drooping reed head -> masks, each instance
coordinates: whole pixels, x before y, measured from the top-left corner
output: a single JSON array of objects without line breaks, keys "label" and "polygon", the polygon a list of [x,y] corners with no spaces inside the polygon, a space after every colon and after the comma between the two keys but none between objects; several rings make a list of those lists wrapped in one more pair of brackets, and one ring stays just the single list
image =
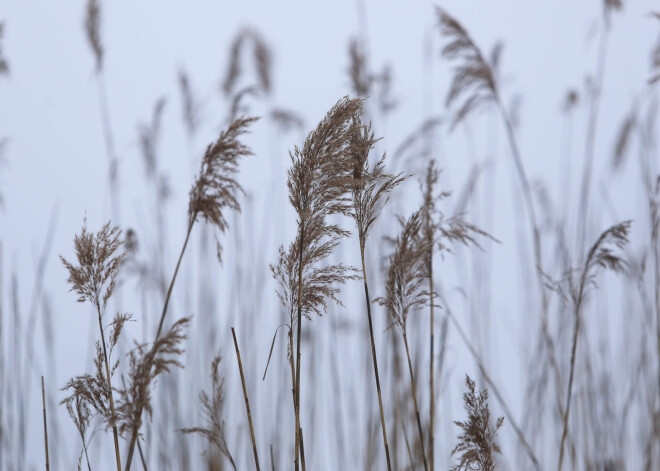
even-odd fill
[{"label": "drooping reed head", "polygon": [[492,471],[496,470],[495,454],[501,454],[501,449],[497,442],[497,432],[503,424],[504,417],[498,418],[494,426],[491,424],[488,403],[488,390],[478,391],[474,381],[466,375],[467,392],[463,394],[465,412],[469,415],[466,420],[453,422],[462,430],[458,437],[459,442],[451,452],[452,456],[458,456],[458,463],[451,467],[451,471]]},{"label": "drooping reed head", "polygon": [[[239,161],[242,157],[252,155],[251,149],[239,141],[239,137],[246,132],[249,126],[259,118],[237,118],[220,135],[216,142],[208,146],[201,163],[201,169],[191,189],[188,209],[189,225],[193,224],[199,216],[203,217],[207,222],[217,227],[221,233],[227,229],[227,222],[224,212],[227,208],[236,211],[240,211],[240,205],[237,198],[239,193],[244,191],[242,187],[234,177],[238,172]],[[221,261],[221,247],[218,242],[218,257]]]},{"label": "drooping reed head", "polygon": [[289,199],[298,216],[298,221],[306,231],[307,222],[314,218],[338,213],[349,214],[350,202],[346,195],[351,186],[353,168],[350,152],[350,136],[355,122],[353,118],[361,115],[363,103],[361,99],[352,99],[345,97],[337,102],[307,137],[302,148],[296,146],[290,154],[292,164],[288,172]]},{"label": "drooping reed head", "polygon": [[227,96],[231,95],[234,91],[237,83],[242,73],[241,62],[241,58],[242,52],[246,44],[250,43],[253,48],[252,60],[256,69],[259,88],[266,94],[269,94],[271,90],[272,62],[272,53],[268,45],[261,35],[255,30],[248,28],[244,28],[239,31],[232,41],[229,64],[225,78],[222,85],[222,89]]},{"label": "drooping reed head", "polygon": [[100,72],[103,65],[103,55],[104,51],[100,36],[101,18],[101,8],[98,0],[88,0],[85,13],[84,26],[88,42],[94,55],[96,62],[96,71]]},{"label": "drooping reed head", "polygon": [[428,244],[423,241],[422,234],[420,211],[417,211],[411,215],[407,221],[400,219],[402,229],[396,240],[394,252],[389,258],[389,265],[386,283],[385,296],[377,298],[377,302],[386,308],[393,321],[405,336],[406,333],[408,315],[428,302],[430,293],[426,290],[424,282],[427,276],[426,261],[426,255],[428,251]]},{"label": "drooping reed head", "polygon": [[104,311],[107,301],[112,294],[116,286],[116,280],[121,263],[124,256],[124,252],[118,252],[123,243],[121,236],[121,231],[118,226],[111,227],[109,222],[104,225],[98,233],[88,232],[85,219],[81,234],[74,237],[74,248],[76,256],[77,264],[70,263],[60,255],[60,259],[69,273],[68,281],[71,286],[71,291],[75,291],[79,295],[78,302],[89,301],[97,307],[102,315]]},{"label": "drooping reed head", "polygon": [[362,100],[345,98],[340,99],[306,138],[302,148],[295,147],[291,155],[292,165],[288,172],[289,199],[298,216],[298,228],[296,237],[286,250],[281,246],[278,264],[270,267],[278,286],[278,296],[293,321],[300,297],[301,313],[309,319],[312,313],[321,315],[326,311],[328,298],[338,302],[339,285],[355,277],[355,270],[342,264],[322,265],[347,232],[336,225],[328,224],[326,218],[333,214],[350,214],[350,200],[347,196],[353,185],[353,168],[350,151],[350,138],[355,129],[355,118],[362,113]]},{"label": "drooping reed head", "polygon": [[448,108],[465,96],[454,117],[453,126],[459,123],[472,111],[496,98],[498,93],[495,76],[491,67],[464,27],[453,17],[440,7],[435,7],[441,34],[448,40],[442,51],[442,55],[448,59],[454,59],[458,61],[446,100]]},{"label": "drooping reed head", "polygon": [[191,317],[184,317],[176,322],[152,344],[138,344],[128,354],[129,363],[127,386],[117,390],[120,396],[116,410],[118,431],[123,436],[136,435],[142,426],[142,410],[152,415],[151,392],[157,378],[161,374],[169,371],[175,367],[184,368],[183,364],[178,359],[185,351],[181,345],[187,337],[185,331],[191,321]]},{"label": "drooping reed head", "polygon": [[354,131],[350,135],[350,155],[353,168],[353,186],[352,190],[353,202],[352,216],[355,221],[362,249],[374,223],[389,198],[389,193],[407,178],[401,174],[393,175],[385,172],[385,153],[377,163],[370,167],[369,162],[369,155],[378,139],[374,138],[374,134],[371,129],[371,124],[364,125],[356,118],[354,125]]}]

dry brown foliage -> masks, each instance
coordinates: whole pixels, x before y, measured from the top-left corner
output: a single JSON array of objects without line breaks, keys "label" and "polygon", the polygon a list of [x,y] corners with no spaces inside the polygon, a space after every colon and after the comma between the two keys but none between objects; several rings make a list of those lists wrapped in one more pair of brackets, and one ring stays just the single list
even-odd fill
[{"label": "dry brown foliage", "polygon": [[497,432],[503,423],[504,417],[499,417],[493,427],[488,406],[488,390],[477,391],[475,382],[466,375],[467,392],[463,394],[464,402],[464,407],[468,415],[467,420],[454,422],[462,431],[458,436],[459,442],[451,452],[452,456],[458,455],[459,462],[451,467],[451,471],[492,471],[496,470],[495,454],[501,454],[501,450],[496,440]]},{"label": "dry brown foliage", "polygon": [[222,357],[219,355],[213,359],[211,366],[211,373],[212,387],[211,398],[205,391],[201,391],[199,395],[202,411],[202,416],[206,424],[205,427],[182,428],[181,432],[185,434],[197,434],[207,439],[210,444],[215,445],[220,452],[229,460],[235,471],[236,467],[233,458],[228,448],[225,436],[225,423],[223,419],[224,399],[225,398],[224,387],[225,379],[219,375],[219,367]]},{"label": "dry brown foliage", "polygon": [[96,60],[96,71],[100,72],[103,65],[103,55],[104,51],[100,36],[101,16],[101,10],[99,0],[88,0],[85,13],[84,26],[87,38]]},{"label": "dry brown foliage", "polygon": [[[235,178],[239,168],[239,161],[241,157],[252,155],[250,148],[242,143],[238,139],[241,135],[247,132],[247,128],[259,118],[238,118],[224,131],[220,135],[216,142],[208,146],[202,160],[201,169],[191,189],[189,202],[188,215],[190,227],[200,215],[209,223],[215,226],[222,233],[227,229],[227,223],[223,211],[227,208],[237,211],[241,209],[237,198],[239,193],[243,192],[243,188]],[[218,259],[221,260],[221,247],[218,241]]]}]

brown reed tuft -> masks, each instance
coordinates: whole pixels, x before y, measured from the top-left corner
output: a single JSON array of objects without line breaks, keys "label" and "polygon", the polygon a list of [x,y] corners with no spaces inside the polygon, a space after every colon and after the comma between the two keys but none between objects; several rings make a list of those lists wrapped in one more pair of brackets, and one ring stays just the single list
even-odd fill
[{"label": "brown reed tuft", "polygon": [[492,69],[468,33],[458,21],[451,16],[443,8],[435,7],[441,32],[450,41],[443,47],[442,54],[448,59],[455,59],[460,61],[455,70],[446,100],[447,106],[451,106],[466,96],[459,106],[454,118],[452,127],[459,123],[471,112],[482,106],[491,102],[498,96],[497,84]]},{"label": "brown reed tuft", "polygon": [[191,321],[191,317],[184,317],[175,322],[170,329],[162,335],[152,344],[137,344],[128,354],[129,365],[128,374],[128,386],[118,390],[120,396],[117,409],[117,419],[119,432],[123,436],[132,436],[139,433],[142,423],[142,411],[146,410],[148,414],[152,415],[151,394],[156,378],[164,372],[170,372],[173,367],[184,368],[178,359],[185,351],[181,346],[186,337],[185,330]]},{"label": "brown reed tuft", "polygon": [[98,0],[88,0],[85,13],[84,26],[88,42],[94,55],[96,62],[96,71],[100,72],[103,65],[103,55],[104,51],[100,36],[101,18],[101,8]]},{"label": "brown reed tuft", "polygon": [[458,455],[459,462],[451,467],[451,471],[492,471],[496,470],[495,454],[501,454],[501,450],[496,440],[497,432],[501,427],[505,418],[499,417],[493,427],[490,418],[490,412],[488,406],[488,390],[477,391],[475,382],[466,374],[467,392],[463,394],[464,402],[464,407],[468,415],[467,420],[453,422],[463,431],[458,436],[459,442],[451,452],[452,456]]},{"label": "brown reed tuft", "polygon": [[[224,214],[225,208],[240,212],[240,205],[237,198],[239,193],[243,192],[243,188],[235,178],[239,168],[239,162],[241,157],[252,155],[250,148],[242,143],[237,139],[259,118],[239,118],[232,122],[226,130],[222,132],[216,142],[208,146],[202,160],[201,169],[190,191],[190,195],[188,211],[189,226],[191,227],[200,215],[208,223],[213,224],[222,234],[227,229],[227,221]],[[218,241],[217,246],[218,258],[221,262],[221,246]]]},{"label": "brown reed tuft", "polygon": [[199,395],[199,400],[201,404],[201,412],[206,425],[201,427],[184,428],[180,431],[185,434],[197,434],[205,438],[210,444],[215,446],[220,452],[225,457],[229,460],[234,470],[236,470],[236,466],[227,444],[225,434],[225,423],[223,419],[224,401],[225,397],[224,388],[225,379],[219,375],[219,366],[222,359],[222,355],[217,355],[213,360],[211,364],[211,373],[212,389],[210,398],[206,391],[201,391]]}]

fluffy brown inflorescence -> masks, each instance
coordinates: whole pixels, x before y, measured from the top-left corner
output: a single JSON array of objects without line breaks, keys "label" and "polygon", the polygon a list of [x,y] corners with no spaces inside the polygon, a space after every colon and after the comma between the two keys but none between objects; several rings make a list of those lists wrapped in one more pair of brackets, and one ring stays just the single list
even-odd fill
[{"label": "fluffy brown inflorescence", "polygon": [[[339,290],[338,285],[354,277],[354,269],[342,264],[330,265],[321,264],[332,252],[341,238],[349,234],[338,226],[327,224],[327,217],[334,213],[351,214],[350,200],[346,196],[352,186],[352,169],[349,151],[349,130],[353,123],[353,117],[360,113],[362,104],[360,100],[344,98],[337,103],[306,139],[302,149],[296,147],[291,155],[292,163],[288,178],[289,199],[298,215],[298,229],[296,237],[287,248],[281,247],[278,265],[271,265],[271,271],[279,286],[277,294],[292,320],[292,329],[300,300],[302,315],[310,319],[312,313],[320,316],[326,311],[328,299],[339,303],[337,296]],[[302,295],[299,300],[299,273],[302,269]]]},{"label": "fluffy brown inflorescence", "polygon": [[451,106],[465,96],[456,113],[453,124],[457,124],[461,121],[472,111],[496,98],[498,93],[495,77],[491,67],[471,38],[469,34],[459,22],[440,7],[435,7],[441,32],[450,41],[443,47],[442,55],[448,59],[455,59],[460,61],[455,70],[446,100],[447,106]]},{"label": "fluffy brown inflorescence", "polygon": [[393,322],[400,330],[402,334],[407,335],[407,320],[410,313],[420,308],[428,303],[430,293],[424,285],[427,275],[426,255],[429,249],[429,244],[423,240],[420,210],[411,215],[407,221],[400,218],[402,229],[396,240],[395,250],[389,259],[389,265],[385,290],[385,296],[377,298],[377,302],[386,308]]},{"label": "fluffy brown inflorescence", "polygon": [[466,375],[467,392],[463,396],[465,409],[468,415],[466,421],[454,421],[456,425],[462,429],[458,437],[459,442],[451,452],[452,456],[458,456],[458,463],[451,467],[451,471],[492,471],[496,470],[495,454],[501,454],[501,450],[496,440],[498,431],[504,421],[503,417],[498,418],[494,426],[491,422],[488,404],[488,390],[477,391],[475,382]]},{"label": "fluffy brown inflorescence", "polygon": [[101,316],[105,311],[106,305],[116,286],[116,279],[124,254],[115,254],[122,244],[120,227],[110,227],[110,222],[106,223],[98,233],[88,232],[85,221],[80,235],[76,235],[74,239],[74,246],[77,262],[76,266],[60,256],[62,262],[69,273],[68,281],[71,286],[71,291],[75,291],[78,295],[78,302],[88,301],[100,310]]},{"label": "fluffy brown inflorescence", "polygon": [[[237,198],[239,193],[243,192],[243,188],[235,178],[239,168],[240,158],[253,154],[250,148],[238,140],[241,135],[247,132],[248,127],[259,119],[253,117],[236,119],[220,135],[216,142],[208,146],[202,160],[201,169],[191,189],[188,209],[189,227],[201,216],[205,221],[217,227],[222,234],[227,228],[227,221],[224,214],[225,208],[240,212],[240,205]],[[221,260],[221,247],[218,242],[218,259]]]}]

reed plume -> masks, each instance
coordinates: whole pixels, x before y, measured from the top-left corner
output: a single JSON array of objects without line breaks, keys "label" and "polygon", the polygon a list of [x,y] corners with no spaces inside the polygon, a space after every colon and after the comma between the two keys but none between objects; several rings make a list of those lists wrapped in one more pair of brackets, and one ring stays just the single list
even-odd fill
[{"label": "reed plume", "polygon": [[271,92],[272,72],[272,53],[267,43],[257,31],[249,28],[244,28],[239,31],[234,38],[231,47],[230,60],[222,87],[226,96],[232,95],[242,73],[241,55],[246,43],[251,43],[252,47],[252,60],[256,69],[259,88],[267,95]]},{"label": "reed plume", "polygon": [[287,249],[280,247],[279,263],[270,269],[279,286],[278,295],[290,317],[289,332],[289,353],[293,356],[293,329],[295,320],[297,328],[294,392],[295,422],[295,455],[296,471],[300,466],[299,458],[300,440],[300,348],[302,317],[310,319],[312,312],[320,316],[326,310],[328,300],[337,301],[338,285],[355,277],[354,270],[342,264],[320,266],[347,233],[338,226],[328,224],[325,219],[333,214],[350,214],[350,201],[346,195],[350,191],[353,171],[350,158],[350,136],[353,131],[354,118],[362,113],[362,100],[344,97],[336,103],[305,140],[302,148],[295,147],[290,154],[292,165],[288,172],[289,200],[297,214],[297,236]]},{"label": "reed plume", "polygon": [[570,412],[578,339],[581,326],[581,311],[589,290],[596,285],[596,276],[603,270],[610,270],[616,273],[621,273],[625,272],[627,264],[620,253],[627,244],[631,221],[626,221],[611,227],[601,234],[589,251],[584,265],[581,269],[569,271],[563,279],[552,287],[565,299],[571,302],[574,314],[574,330],[572,342],[568,389],[566,399],[565,412],[563,418],[563,427],[558,464],[558,470],[562,469],[564,454],[564,445],[568,432],[568,424]]},{"label": "reed plume", "polygon": [[490,418],[490,413],[488,405],[488,390],[477,391],[475,382],[466,374],[467,392],[463,394],[464,402],[464,407],[468,415],[467,420],[453,422],[463,431],[458,436],[459,442],[451,452],[451,456],[458,455],[460,461],[451,467],[451,471],[492,471],[496,470],[495,454],[501,454],[501,449],[496,440],[497,432],[501,427],[505,418],[499,417],[493,427]]},{"label": "reed plume", "polygon": [[[78,302],[88,301],[96,308],[101,341],[97,345],[97,358],[96,362],[97,370],[96,382],[84,381],[78,386],[92,388],[87,391],[101,410],[105,409],[105,399],[109,404],[109,414],[105,414],[108,425],[112,427],[114,440],[117,469],[121,471],[121,461],[120,457],[115,408],[111,382],[111,370],[104,332],[104,328],[102,319],[105,312],[108,300],[116,287],[116,280],[121,263],[124,256],[123,252],[116,253],[122,247],[121,232],[118,226],[110,227],[110,221],[104,225],[98,233],[88,232],[85,219],[81,234],[74,237],[74,249],[76,254],[77,264],[73,264],[60,256],[61,260],[69,274],[68,281],[71,286],[71,291],[75,291],[78,295]],[[66,388],[72,388],[77,392],[76,387],[69,383]],[[103,365],[105,369],[105,378],[103,372]],[[116,340],[113,334],[112,341]]]},{"label": "reed plume", "polygon": [[389,193],[395,189],[405,178],[402,174],[392,175],[385,172],[385,155],[371,168],[369,164],[369,155],[377,140],[371,130],[371,124],[363,125],[356,121],[353,125],[357,131],[351,135],[350,155],[352,159],[354,186],[352,190],[353,202],[353,208],[352,215],[356,225],[360,247],[361,261],[371,345],[372,357],[378,397],[383,438],[388,468],[391,470],[391,464],[383,406],[376,350],[375,345],[371,309],[371,300],[369,294],[365,260],[365,246],[370,232],[383,207],[389,199]]},{"label": "reed plume", "polygon": [[197,434],[205,438],[209,444],[215,446],[222,455],[228,459],[234,470],[236,470],[236,466],[227,444],[225,434],[225,423],[223,418],[224,402],[225,398],[224,387],[225,379],[219,375],[219,367],[222,357],[218,354],[213,360],[211,364],[211,377],[212,385],[211,396],[204,391],[200,391],[199,398],[201,405],[202,416],[206,424],[202,426],[180,429],[183,434]]},{"label": "reed plume", "polygon": [[426,254],[429,248],[422,237],[420,210],[411,215],[407,221],[400,220],[402,229],[396,240],[395,252],[389,257],[389,266],[385,290],[385,296],[375,299],[378,303],[386,308],[393,322],[398,328],[402,335],[407,356],[411,385],[411,390],[416,416],[421,449],[425,470],[429,470],[424,445],[424,438],[417,398],[415,381],[410,354],[407,329],[407,321],[410,313],[419,309],[429,302],[430,292],[423,286],[427,276]]}]

